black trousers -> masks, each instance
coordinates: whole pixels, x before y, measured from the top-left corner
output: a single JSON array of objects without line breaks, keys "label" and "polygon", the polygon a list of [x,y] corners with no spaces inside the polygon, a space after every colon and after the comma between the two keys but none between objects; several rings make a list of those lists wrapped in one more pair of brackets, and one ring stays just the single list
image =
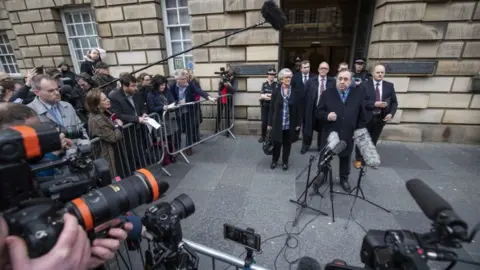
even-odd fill
[{"label": "black trousers", "polygon": [[339,174],[340,180],[348,181],[349,176],[350,172],[350,165],[351,153],[349,153],[348,156],[340,157],[339,158]]},{"label": "black trousers", "polygon": [[222,105],[221,98],[217,101],[217,111],[216,128],[216,132],[218,132],[229,128],[231,124],[231,120],[233,111],[232,109],[233,105],[233,100],[231,96],[227,96],[227,103]]},{"label": "black trousers", "polygon": [[[371,137],[373,143],[376,147],[379,138],[384,127],[386,123],[380,115],[376,116],[373,116],[369,123],[367,125],[367,129]],[[356,146],[355,151],[355,156],[357,161],[362,161],[362,157],[360,152],[358,148]]]},{"label": "black trousers", "polygon": [[261,137],[266,137],[268,117],[270,106],[270,102],[267,102],[263,101],[261,107]]},{"label": "black trousers", "polygon": [[[311,135],[305,135],[304,133],[302,140],[303,147],[310,147],[313,139],[313,130]],[[322,134],[322,130],[321,126],[317,125],[316,127],[314,124],[314,131],[317,131],[317,147],[320,151],[321,143]]]},{"label": "black trousers", "polygon": [[292,145],[290,138],[290,130],[283,130],[282,133],[282,142],[278,142],[274,141],[274,146],[272,160],[274,162],[278,162],[282,148],[283,146],[282,160],[283,164],[288,164],[289,157],[291,150],[291,143]]}]

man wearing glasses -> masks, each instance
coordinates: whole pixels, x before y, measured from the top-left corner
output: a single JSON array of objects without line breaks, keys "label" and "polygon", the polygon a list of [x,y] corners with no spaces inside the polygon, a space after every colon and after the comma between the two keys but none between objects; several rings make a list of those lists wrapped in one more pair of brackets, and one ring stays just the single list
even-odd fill
[{"label": "man wearing glasses", "polygon": [[321,150],[320,146],[321,142],[322,121],[318,120],[315,116],[315,110],[319,103],[321,98],[321,94],[326,90],[330,88],[335,88],[335,79],[328,76],[327,75],[329,71],[329,64],[325,62],[321,62],[318,68],[319,75],[313,78],[307,82],[305,88],[306,92],[305,99],[305,118],[303,130],[303,141],[302,148],[300,152],[301,154],[305,154],[308,150],[311,145],[313,138],[313,131],[317,131],[318,134],[317,139],[317,144],[318,150]]}]

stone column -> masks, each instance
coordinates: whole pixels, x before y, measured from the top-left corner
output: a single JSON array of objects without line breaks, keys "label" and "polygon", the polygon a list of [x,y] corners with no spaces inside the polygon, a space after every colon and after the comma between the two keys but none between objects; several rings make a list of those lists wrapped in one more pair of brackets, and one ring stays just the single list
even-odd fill
[{"label": "stone column", "polygon": [[394,120],[399,125],[388,125],[384,133],[384,138],[402,139],[418,141],[423,140],[435,141],[464,142],[480,141],[480,111],[478,107],[478,97],[472,93],[470,87],[471,77],[480,71],[480,6],[477,1],[451,2],[420,1],[407,3],[390,0],[377,1],[368,58],[370,66],[377,62],[385,63],[406,62],[433,62],[435,66],[432,74],[415,75],[387,74],[386,80],[394,83],[398,96],[400,108]]},{"label": "stone column", "polygon": [[14,51],[23,74],[26,70],[34,67],[43,66],[46,68],[51,68],[55,67],[62,62],[66,62],[71,66],[72,62],[60,15],[58,8],[62,8],[66,5],[74,4],[76,1],[46,0],[41,1],[33,0],[8,0],[4,3],[9,15],[9,20],[12,25],[13,31],[8,33],[10,41],[14,40],[13,44],[19,47],[19,51]]},{"label": "stone column", "polygon": [[[249,64],[263,64],[277,65],[278,59],[279,34],[271,26],[266,25],[256,29],[250,30],[210,44],[193,52],[195,64],[195,75],[199,77],[203,88],[216,93],[218,86],[218,79],[214,73],[222,67]],[[189,11],[192,18],[191,30],[193,34],[192,41],[195,46],[219,37],[236,30],[258,23],[261,19],[260,9],[265,1],[261,0],[189,0]],[[239,91],[235,97],[235,119],[242,119],[235,122],[236,132],[246,134],[250,133],[255,134],[260,130],[260,122],[248,120],[260,120],[259,95],[261,83],[266,79],[266,75],[258,76],[245,76],[239,75]]]},{"label": "stone column", "polygon": [[[130,72],[162,59],[166,57],[164,31],[160,0],[92,0],[92,5],[95,9],[96,20],[98,24],[98,34],[100,38],[100,44],[107,52],[107,59],[104,60],[112,66],[111,69],[112,75],[116,77],[122,72]],[[152,74],[168,74],[168,69],[167,64],[160,64],[143,71]]]}]

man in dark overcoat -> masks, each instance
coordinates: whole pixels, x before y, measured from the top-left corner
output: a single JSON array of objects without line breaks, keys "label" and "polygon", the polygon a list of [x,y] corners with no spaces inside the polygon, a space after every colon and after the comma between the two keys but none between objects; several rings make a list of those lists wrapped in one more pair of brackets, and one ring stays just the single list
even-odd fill
[{"label": "man in dark overcoat", "polygon": [[315,115],[317,106],[319,105],[321,93],[325,91],[330,88],[335,88],[335,79],[331,77],[327,76],[329,69],[329,64],[323,61],[318,68],[319,75],[311,78],[305,85],[306,94],[305,101],[305,116],[303,130],[303,138],[302,148],[300,152],[301,154],[305,154],[308,150],[311,145],[313,138],[313,131],[316,131],[318,133],[317,142],[317,147],[320,152],[321,139],[322,121],[317,119]]},{"label": "man in dark overcoat", "polygon": [[356,88],[351,88],[352,73],[348,71],[343,71],[338,74],[336,84],[336,88],[327,89],[322,95],[316,114],[318,119],[324,121],[322,133],[322,145],[325,145],[329,134],[333,131],[337,132],[340,139],[347,143],[347,148],[338,155],[339,159],[339,167],[340,183],[342,187],[346,192],[350,192],[351,188],[348,182],[348,178],[350,173],[350,159],[354,144],[353,137],[355,129],[366,128],[365,113],[365,91],[360,91]]}]

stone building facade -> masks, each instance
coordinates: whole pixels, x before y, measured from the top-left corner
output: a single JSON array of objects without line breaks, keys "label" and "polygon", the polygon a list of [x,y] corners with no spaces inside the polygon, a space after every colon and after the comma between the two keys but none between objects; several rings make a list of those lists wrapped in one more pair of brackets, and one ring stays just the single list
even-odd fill
[{"label": "stone building facade", "polygon": [[[11,73],[22,73],[36,66],[54,67],[63,62],[67,62],[77,70],[85,51],[92,47],[100,46],[107,51],[107,60],[114,76],[126,71],[130,72],[167,56],[261,21],[260,9],[264,0],[0,0],[0,51],[4,47],[7,52],[0,52],[3,68]],[[367,63],[384,62],[388,65],[387,72],[398,63],[414,63],[425,62],[433,68],[432,74],[388,74],[386,79],[394,83],[399,98],[400,108],[393,122],[387,126],[383,134],[385,139],[418,141],[480,142],[480,93],[472,90],[472,77],[480,72],[480,4],[476,0],[453,1],[434,1],[376,0],[367,58]],[[214,72],[227,65],[257,65],[278,67],[281,42],[280,33],[266,25],[212,43],[183,56],[149,68],[147,73],[169,75],[179,66],[192,67],[205,90],[216,91],[218,81]],[[235,98],[235,133],[258,134],[260,126],[259,90],[266,76],[250,75],[239,77],[239,91]]]}]

